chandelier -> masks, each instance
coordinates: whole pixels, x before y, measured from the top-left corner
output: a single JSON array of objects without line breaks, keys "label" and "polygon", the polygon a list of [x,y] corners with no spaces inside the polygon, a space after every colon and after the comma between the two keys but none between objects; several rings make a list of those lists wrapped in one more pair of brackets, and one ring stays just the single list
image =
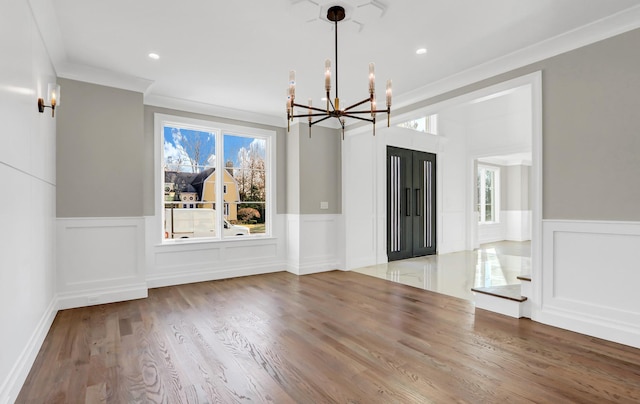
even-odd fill
[{"label": "chandelier", "polygon": [[[391,80],[387,80],[386,87],[386,109],[376,110],[375,81],[375,67],[373,63],[369,63],[369,97],[341,110],[338,89],[338,22],[345,18],[345,9],[340,6],[333,6],[328,9],[327,20],[334,22],[335,42],[335,97],[333,102],[330,97],[331,85],[331,59],[326,59],[325,66],[326,109],[314,107],[310,98],[307,105],[295,103],[295,71],[289,71],[289,84],[287,102],[287,130],[290,131],[290,123],[295,118],[307,118],[309,127],[309,137],[311,137],[311,127],[330,118],[337,118],[342,129],[342,136],[344,140],[345,118],[351,118],[372,123],[375,136],[376,113],[387,113],[387,126],[389,126],[391,107],[392,91]],[[294,107],[303,108],[308,112],[295,114]],[[355,110],[354,109],[369,102],[369,109]]]}]

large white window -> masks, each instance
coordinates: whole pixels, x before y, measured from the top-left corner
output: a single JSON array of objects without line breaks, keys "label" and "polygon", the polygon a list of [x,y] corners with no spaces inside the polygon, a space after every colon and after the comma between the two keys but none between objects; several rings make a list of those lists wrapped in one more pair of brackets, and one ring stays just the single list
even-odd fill
[{"label": "large white window", "polygon": [[270,235],[270,230],[272,183],[271,155],[275,132],[247,127],[242,127],[213,122],[156,114],[156,141],[160,144],[157,169],[161,192],[156,206],[160,206],[163,237],[166,243],[178,239],[219,239]]},{"label": "large white window", "polygon": [[497,167],[478,165],[477,188],[477,209],[479,213],[479,223],[499,223],[500,175],[500,169]]}]

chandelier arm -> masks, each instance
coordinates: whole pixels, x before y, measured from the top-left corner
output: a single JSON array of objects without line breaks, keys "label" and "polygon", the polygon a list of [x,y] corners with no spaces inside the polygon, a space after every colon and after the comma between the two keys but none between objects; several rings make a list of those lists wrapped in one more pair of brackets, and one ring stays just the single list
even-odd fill
[{"label": "chandelier arm", "polygon": [[363,118],[358,116],[347,114],[342,115],[348,118],[356,119],[369,122],[372,123],[374,123],[374,120],[372,119]]},{"label": "chandelier arm", "polygon": [[375,111],[367,110],[362,110],[358,111],[350,111],[344,115],[355,114],[371,114],[372,112],[375,113],[386,113],[389,111],[385,110],[373,110]]},{"label": "chandelier arm", "polygon": [[323,118],[310,123],[310,125],[314,125],[321,122],[326,120],[332,117],[330,115]]},{"label": "chandelier arm", "polygon": [[322,109],[314,107],[307,105],[305,105],[294,103],[293,106],[296,106],[301,108],[308,109],[316,111],[325,113],[325,115],[327,111],[324,109]]},{"label": "chandelier arm", "polygon": [[327,114],[326,111],[322,111],[322,113],[312,114],[303,114],[291,115],[291,118],[298,118],[315,117],[324,116],[331,117],[331,115]]},{"label": "chandelier arm", "polygon": [[[371,101],[371,97],[370,97],[348,107],[344,110],[345,112],[351,109],[361,105],[367,102],[369,102]],[[369,112],[371,112],[370,110]]]}]

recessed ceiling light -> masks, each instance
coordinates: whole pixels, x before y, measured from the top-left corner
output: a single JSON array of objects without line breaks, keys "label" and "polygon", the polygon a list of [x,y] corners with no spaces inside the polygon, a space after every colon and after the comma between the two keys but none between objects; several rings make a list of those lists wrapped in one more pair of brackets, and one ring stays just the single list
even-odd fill
[{"label": "recessed ceiling light", "polygon": [[420,48],[416,50],[416,54],[418,55],[422,55],[427,53],[427,49],[425,48]]},{"label": "recessed ceiling light", "polygon": [[159,55],[157,53],[153,53],[153,52],[148,54],[148,57],[152,59],[157,60],[159,59]]}]

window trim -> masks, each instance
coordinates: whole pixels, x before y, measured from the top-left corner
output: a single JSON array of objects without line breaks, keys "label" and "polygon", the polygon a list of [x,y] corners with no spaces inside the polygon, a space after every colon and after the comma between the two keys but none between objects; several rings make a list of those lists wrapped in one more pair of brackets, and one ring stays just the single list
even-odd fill
[{"label": "window trim", "polygon": [[[158,237],[157,241],[159,245],[211,242],[216,243],[232,241],[253,241],[273,237],[276,187],[276,131],[247,126],[234,125],[212,119],[208,120],[197,119],[174,115],[154,113],[154,187],[153,191],[155,208],[154,223],[158,226],[158,230],[154,236]],[[217,225],[217,237],[203,237],[187,239],[165,239],[163,235],[164,231],[164,176],[160,174],[162,170],[164,142],[163,128],[167,125],[196,130],[204,130],[219,134],[220,140],[216,144],[216,157],[218,157],[218,146],[221,150],[220,157],[224,152],[224,134],[229,135],[264,138],[266,145],[265,165],[267,173],[265,180],[265,233],[243,237],[223,238],[223,221],[224,215],[220,213]],[[224,203],[223,181],[216,181],[216,195],[220,195]],[[220,173],[224,168],[224,158],[216,158],[216,171]]]},{"label": "window trim", "polygon": [[[439,136],[438,113],[436,112],[428,114],[421,114],[411,119],[407,119],[403,120],[396,125],[397,127],[401,127],[421,133],[435,136]],[[424,120],[425,127],[424,130],[414,129],[403,126],[411,122],[419,121],[420,120]]]}]

